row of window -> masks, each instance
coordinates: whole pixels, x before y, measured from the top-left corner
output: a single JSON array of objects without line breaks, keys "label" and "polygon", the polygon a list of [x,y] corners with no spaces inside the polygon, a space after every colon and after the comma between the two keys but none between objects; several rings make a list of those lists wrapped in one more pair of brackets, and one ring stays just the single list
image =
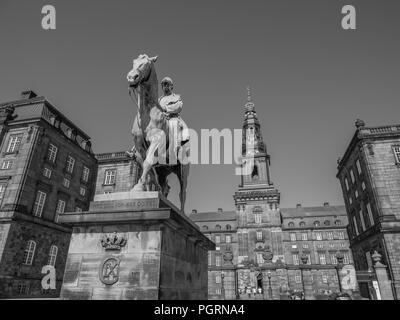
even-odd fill
[{"label": "row of window", "polygon": [[[222,238],[221,235],[215,235],[214,240],[216,244],[218,244],[222,242],[229,243],[233,242],[232,241],[232,239],[231,235],[222,235]],[[210,240],[211,240],[211,236],[208,236]]]},{"label": "row of window", "polygon": [[[361,227],[361,232],[363,232],[367,230],[367,228],[364,217],[364,213],[363,210],[359,210],[358,213],[359,222],[357,222],[357,219],[355,214],[353,214],[353,228],[356,236],[360,235],[360,231],[359,226]],[[369,227],[371,227],[375,224],[370,203],[367,203],[366,206],[368,219],[369,223]]]},{"label": "row of window", "polygon": [[[350,176],[351,183],[355,190],[354,191],[354,196],[357,200],[360,196],[359,192],[357,189],[356,185],[357,183],[353,168],[350,168],[349,172]],[[362,192],[366,190],[366,186],[364,181],[362,181],[362,171],[359,159],[358,158],[355,162],[355,163],[357,170],[358,175],[358,179],[361,183]],[[350,186],[349,181],[347,176],[345,176],[344,181],[345,187],[348,194],[348,201],[351,206],[353,202],[353,198],[349,191],[350,191]]]},{"label": "row of window", "polygon": [[[220,226],[219,224],[215,226],[214,230],[218,230],[216,231],[222,230],[221,224]],[[209,227],[207,225],[203,225],[202,228],[203,231],[209,230]],[[225,227],[225,230],[230,230],[232,229],[231,225],[227,224]]]},{"label": "row of window", "polygon": [[[46,167],[45,167],[42,172],[43,176],[49,179],[51,179],[52,174],[52,170]],[[62,186],[66,188],[67,189],[71,188],[70,187],[71,180],[65,177],[63,179]],[[80,186],[79,192],[80,196],[84,197],[86,194],[86,187],[82,186]],[[87,174],[85,174],[86,179],[88,179],[89,171],[86,171]],[[84,169],[90,170],[89,169],[85,167]],[[83,180],[86,182],[87,182],[87,180]],[[85,170],[84,171],[85,173]]]},{"label": "row of window", "polygon": [[[330,283],[329,278],[331,278],[331,282],[338,282],[337,275],[331,275],[330,277],[329,273],[323,272],[321,276],[321,278],[322,282],[327,284],[329,281]],[[301,274],[296,274],[294,277],[294,282],[298,284],[302,283]],[[217,294],[221,294],[221,288],[215,288],[209,287],[209,291],[213,291]],[[216,275],[215,280],[215,284],[220,284],[222,283],[222,279],[220,275]],[[313,274],[313,278],[315,277]]]},{"label": "row of window", "polygon": [[[50,143],[49,146],[47,156],[48,161],[52,163],[55,163],[57,158],[58,151],[58,147],[52,143]],[[71,157],[73,156],[68,155],[66,160],[65,169],[67,173],[71,174],[73,173],[76,162],[75,158]],[[89,181],[90,170],[87,166],[83,166],[83,169],[81,175],[81,179],[84,183]]]},{"label": "row of window", "polygon": [[[313,233],[315,241],[316,240],[321,240],[325,239],[329,240],[338,239],[342,240],[345,239],[345,232],[343,231],[329,231],[327,232],[315,232]],[[308,241],[308,234],[306,233],[290,233],[290,240],[294,242],[298,240],[304,241]]]},{"label": "row of window", "polygon": [[[19,295],[28,295],[31,288],[30,287],[26,282],[20,282],[17,287],[17,291]],[[53,293],[51,292],[55,290],[50,289],[47,289],[41,288],[41,294],[44,295],[48,295]]]},{"label": "row of window", "polygon": [[[321,278],[322,282],[326,284],[328,284],[329,280],[329,274],[327,273],[322,273]],[[294,279],[295,283],[300,284],[302,282],[301,275],[297,274],[294,277]],[[331,281],[334,282],[338,282],[337,276],[335,275],[334,277],[333,275]],[[314,278],[314,275],[311,276]]]},{"label": "row of window", "polygon": [[[7,148],[7,153],[15,153],[19,150],[21,143],[23,134],[19,134],[17,135],[11,135],[9,141]],[[57,158],[58,152],[58,147],[52,143],[50,143],[48,148],[47,155],[47,160],[51,163],[55,163]],[[69,155],[68,155],[66,159],[65,168],[66,172],[71,174],[73,173],[76,162],[75,158]],[[89,182],[90,169],[86,166],[84,166],[82,171],[81,178],[82,182]],[[13,160],[7,159],[2,163],[1,168],[3,170],[7,170],[11,169],[13,164]],[[46,172],[44,173],[49,179],[51,176],[50,169],[47,168]]]},{"label": "row of window", "polygon": [[[361,177],[362,171],[359,159],[357,159],[355,163],[356,163],[357,170],[359,177]],[[354,173],[353,168],[350,168],[349,173],[350,171],[350,177],[352,184],[355,184],[356,181]],[[349,191],[350,187],[347,176],[344,180],[345,182],[346,190]]]},{"label": "row of window", "polygon": [[[347,248],[348,246],[346,242],[341,242],[337,243],[333,242],[330,242],[328,246],[330,249],[339,248]],[[325,248],[324,243],[317,243],[316,248],[319,249],[323,249]],[[309,243],[304,243],[300,246],[304,249],[310,249]],[[299,249],[299,246],[296,244],[292,244],[291,247],[294,251],[295,250]]]},{"label": "row of window", "polygon": [[[338,262],[336,256],[337,255],[333,253],[328,255],[324,253],[317,253],[316,256],[316,260],[317,258],[316,264],[319,264],[324,265],[329,264],[336,265]],[[299,254],[293,254],[292,256],[294,266],[295,265],[300,265],[300,261]],[[342,255],[344,256],[343,263],[346,264],[350,264],[350,256],[348,252],[347,252]],[[312,263],[310,254],[305,254],[307,257],[307,264],[311,264]]]},{"label": "row of window", "polygon": [[[352,194],[348,194],[348,200],[350,205],[354,204],[353,203],[353,198]],[[360,195],[357,189],[354,192],[354,198],[357,200],[360,196]],[[366,189],[366,186],[364,181],[362,181],[361,186],[363,193]]]},{"label": "row of window", "polygon": [[[27,243],[24,253],[23,264],[28,265],[32,265],[33,260],[35,255],[37,245],[35,241],[31,240],[30,239]],[[47,265],[55,266],[56,261],[58,252],[58,247],[55,245],[51,245],[49,252],[47,263]]]},{"label": "row of window", "polygon": [[[313,224],[314,227],[320,227],[321,225],[320,221],[316,220],[318,221],[314,221]],[[342,221],[340,220],[335,220],[334,223],[335,226],[340,226],[342,225]],[[324,226],[330,226],[331,224],[332,223],[328,220],[325,220],[324,222]],[[295,227],[295,223],[293,222],[289,222],[288,225],[289,228],[293,228]],[[306,223],[303,221],[302,220],[299,224],[299,227],[306,227]]]},{"label": "row of window", "polygon": [[[45,204],[46,203],[47,195],[45,192],[39,190],[36,195],[35,202],[33,208],[33,215],[40,218],[42,215]],[[58,222],[58,216],[59,214],[63,214],[65,211],[66,205],[66,201],[62,199],[58,199],[56,207],[56,215],[55,222]],[[82,212],[82,208],[76,205],[75,210],[77,212]]]}]

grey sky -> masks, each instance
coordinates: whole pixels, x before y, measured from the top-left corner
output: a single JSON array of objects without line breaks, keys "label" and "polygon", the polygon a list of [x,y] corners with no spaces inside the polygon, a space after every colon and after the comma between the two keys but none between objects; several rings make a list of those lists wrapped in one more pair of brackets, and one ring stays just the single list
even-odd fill
[{"label": "grey sky", "polygon": [[[157,71],[159,78],[168,75],[174,79],[176,92],[182,94],[184,101],[183,117],[189,126],[197,130],[204,128],[240,128],[243,120],[243,107],[246,97],[246,85],[251,84],[253,98],[271,158],[273,182],[281,190],[281,207],[293,206],[300,201],[304,205],[319,205],[326,201],[336,204],[343,203],[336,175],[336,160],[344,151],[354,131],[354,120],[358,117],[366,121],[367,125],[382,125],[400,122],[399,45],[400,1],[336,1],[328,0],[190,1],[93,1],[18,1],[0,0],[0,101],[17,99],[21,90],[30,88],[47,97],[66,115],[91,136],[95,153],[124,150],[131,147],[130,127],[137,109],[128,98],[126,78],[132,59],[142,53],[159,56]],[[232,196],[239,182],[232,165],[198,165],[192,167],[189,181],[187,209],[213,210],[219,207],[233,209]],[[357,8],[357,31],[345,31],[340,28],[341,6],[351,4]],[[57,31],[41,30],[41,7],[50,3],[57,8]]]}]

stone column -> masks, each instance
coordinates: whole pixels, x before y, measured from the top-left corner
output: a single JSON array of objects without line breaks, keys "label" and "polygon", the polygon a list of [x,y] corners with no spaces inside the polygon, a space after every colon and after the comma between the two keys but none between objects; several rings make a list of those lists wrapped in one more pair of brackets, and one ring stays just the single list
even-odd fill
[{"label": "stone column", "polygon": [[315,300],[313,293],[312,276],[311,268],[307,268],[306,266],[302,266],[303,278],[303,283],[304,289],[303,287],[304,292],[305,300]]},{"label": "stone column", "polygon": [[377,280],[382,301],[383,300],[394,300],[390,279],[389,279],[386,265],[385,265],[380,262],[382,257],[376,250],[372,256],[372,257],[375,263],[375,267],[374,265]]}]

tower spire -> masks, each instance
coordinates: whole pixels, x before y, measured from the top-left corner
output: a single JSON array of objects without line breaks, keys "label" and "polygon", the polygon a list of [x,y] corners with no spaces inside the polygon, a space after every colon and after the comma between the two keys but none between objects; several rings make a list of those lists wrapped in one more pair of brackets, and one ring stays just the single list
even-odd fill
[{"label": "tower spire", "polygon": [[246,86],[247,95],[245,104],[244,105],[244,118],[242,130],[242,156],[248,166],[253,166],[246,168],[251,170],[251,172],[247,171],[242,176],[241,188],[246,189],[263,186],[269,189],[274,187],[270,179],[270,157],[267,152],[267,148],[262,135],[260,123],[255,108],[252,97],[250,86]]},{"label": "tower spire", "polygon": [[247,101],[250,102],[252,101],[251,96],[251,89],[249,85],[248,85],[246,89],[247,89]]},{"label": "tower spire", "polygon": [[246,114],[248,113],[252,113],[252,115],[256,117],[254,105],[253,101],[252,103],[251,89],[249,85],[246,87],[247,91],[247,101],[245,105],[245,110]]},{"label": "tower spire", "polygon": [[266,149],[263,140],[261,132],[260,125],[255,109],[255,105],[252,101],[251,90],[249,84],[246,88],[247,92],[247,101],[245,104],[245,113],[243,127],[243,141],[242,154],[266,152]]}]

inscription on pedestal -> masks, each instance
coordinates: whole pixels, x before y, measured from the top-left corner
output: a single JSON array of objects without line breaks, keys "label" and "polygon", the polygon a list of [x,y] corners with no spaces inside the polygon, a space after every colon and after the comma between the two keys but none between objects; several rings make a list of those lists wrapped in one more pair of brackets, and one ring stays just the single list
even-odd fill
[{"label": "inscription on pedestal", "polygon": [[119,210],[131,209],[134,210],[141,210],[158,208],[160,203],[159,199],[127,199],[125,200],[119,200],[101,201],[97,201],[91,202],[90,207],[90,211],[98,211]]}]

